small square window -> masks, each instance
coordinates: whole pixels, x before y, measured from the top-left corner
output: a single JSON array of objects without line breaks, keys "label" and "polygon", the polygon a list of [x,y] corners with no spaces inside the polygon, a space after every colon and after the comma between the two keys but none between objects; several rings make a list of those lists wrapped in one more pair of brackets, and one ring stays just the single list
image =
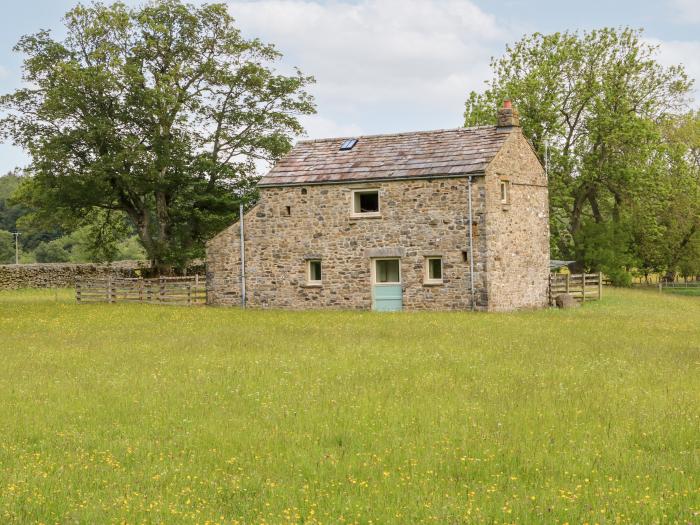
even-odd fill
[{"label": "small square window", "polygon": [[502,204],[510,204],[510,181],[500,181],[500,200]]},{"label": "small square window", "polygon": [[322,280],[322,268],[320,260],[309,260],[308,263],[308,273],[307,278],[309,283],[314,284],[321,284]]},{"label": "small square window", "polygon": [[426,277],[425,282],[431,284],[438,284],[443,282],[443,266],[441,257],[427,257],[426,260]]},{"label": "small square window", "polygon": [[282,210],[282,216],[286,216],[287,217],[291,216],[291,206],[284,206]]},{"label": "small square window", "polygon": [[363,190],[353,192],[353,214],[379,214],[379,190]]}]

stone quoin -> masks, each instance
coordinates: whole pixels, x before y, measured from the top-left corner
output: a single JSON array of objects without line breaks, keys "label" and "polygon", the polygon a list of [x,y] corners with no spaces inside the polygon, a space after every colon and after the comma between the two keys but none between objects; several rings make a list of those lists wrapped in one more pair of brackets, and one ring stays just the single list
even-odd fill
[{"label": "stone quoin", "polygon": [[[530,143],[521,132],[517,110],[506,103],[499,111],[497,125],[412,133],[301,141],[259,182],[260,201],[244,215],[245,306],[254,308],[418,310],[480,310],[497,311],[545,307],[548,302],[549,250],[548,197],[546,174]],[[207,243],[207,280],[209,305],[242,305],[241,224],[235,223]]]}]

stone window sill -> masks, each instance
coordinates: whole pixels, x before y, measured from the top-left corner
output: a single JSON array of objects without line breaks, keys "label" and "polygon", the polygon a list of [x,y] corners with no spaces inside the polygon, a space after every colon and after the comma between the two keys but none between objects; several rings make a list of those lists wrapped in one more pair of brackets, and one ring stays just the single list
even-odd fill
[{"label": "stone window sill", "polygon": [[437,287],[442,286],[444,285],[444,281],[424,281],[423,284],[424,287]]},{"label": "stone window sill", "polygon": [[322,287],[322,283],[308,282],[301,284],[302,289],[303,288],[320,288]]},{"label": "stone window sill", "polygon": [[380,213],[354,213],[350,215],[351,220],[362,219],[377,219],[382,218],[382,214]]}]

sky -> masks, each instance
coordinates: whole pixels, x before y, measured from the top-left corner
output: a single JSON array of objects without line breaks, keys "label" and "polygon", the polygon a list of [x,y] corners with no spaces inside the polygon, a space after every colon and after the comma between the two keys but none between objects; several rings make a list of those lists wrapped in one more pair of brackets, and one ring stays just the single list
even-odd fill
[{"label": "sky", "polygon": [[[627,26],[644,29],[645,40],[659,46],[658,59],[664,65],[683,64],[691,77],[700,82],[700,0],[345,0],[227,0],[230,11],[244,35],[275,44],[284,56],[276,68],[285,73],[296,67],[317,79],[311,90],[317,102],[317,114],[304,118],[307,138],[318,138],[460,127],[466,97],[470,90],[481,90],[490,76],[489,59],[502,55],[506,46],[531,33]],[[3,16],[0,20],[0,93],[7,93],[20,86],[22,57],[11,50],[21,35],[48,28],[59,38],[62,34],[62,15],[75,4],[75,0],[4,0]],[[28,158],[22,150],[10,144],[0,144],[0,174],[28,163]],[[700,101],[700,86],[696,85],[694,105]],[[127,4],[140,5],[144,0],[126,0]]]}]

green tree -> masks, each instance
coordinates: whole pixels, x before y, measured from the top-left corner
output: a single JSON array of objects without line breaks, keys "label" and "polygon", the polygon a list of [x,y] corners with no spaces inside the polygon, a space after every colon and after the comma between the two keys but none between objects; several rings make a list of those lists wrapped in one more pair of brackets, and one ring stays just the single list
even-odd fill
[{"label": "green tree", "polygon": [[203,254],[203,241],[235,219],[241,194],[254,199],[255,161],[273,161],[288,151],[293,137],[303,132],[298,116],[314,112],[313,100],[304,89],[314,80],[300,73],[281,75],[271,68],[281,55],[273,46],[243,38],[224,4],[204,5],[198,8],[175,0],[162,0],[131,9],[122,3],[79,5],[65,15],[66,37],[59,42],[46,31],[23,37],[15,49],[25,55],[24,78],[27,86],[1,98],[0,107],[8,114],[0,123],[5,133],[31,154],[30,177],[20,190],[20,198],[34,209],[33,221],[58,222],[74,229],[101,212],[99,228],[107,237],[117,237],[125,219],[132,225],[149,257],[160,270],[184,266],[189,258]]},{"label": "green tree", "polygon": [[58,239],[53,241],[40,243],[34,251],[34,256],[37,262],[43,263],[70,262],[70,253],[63,247],[60,239]]},{"label": "green tree", "polygon": [[8,231],[16,231],[16,224],[18,219],[27,214],[29,210],[20,204],[12,202],[11,198],[20,185],[22,179],[18,169],[0,177],[0,229]]},{"label": "green tree", "polygon": [[[656,48],[644,42],[640,30],[606,28],[582,33],[533,34],[508,47],[503,57],[492,61],[493,77],[484,93],[470,93],[466,104],[465,123],[471,125],[494,121],[497,108],[505,97],[511,99],[520,112],[523,129],[542,158],[548,150],[552,255],[558,258],[576,258],[580,265],[596,270],[629,263],[637,257],[633,224],[633,206],[647,214],[654,212],[643,203],[650,190],[655,197],[665,196],[659,176],[668,166],[660,152],[663,148],[663,138],[658,122],[685,107],[692,83],[680,66],[664,68],[655,61]],[[656,216],[652,216],[652,237],[661,235]],[[620,244],[617,250],[608,245],[613,242]],[[651,246],[658,250],[659,244],[651,241]]]},{"label": "green tree", "polygon": [[0,264],[10,264],[15,262],[15,253],[14,238],[11,232],[2,230],[0,230]]}]

